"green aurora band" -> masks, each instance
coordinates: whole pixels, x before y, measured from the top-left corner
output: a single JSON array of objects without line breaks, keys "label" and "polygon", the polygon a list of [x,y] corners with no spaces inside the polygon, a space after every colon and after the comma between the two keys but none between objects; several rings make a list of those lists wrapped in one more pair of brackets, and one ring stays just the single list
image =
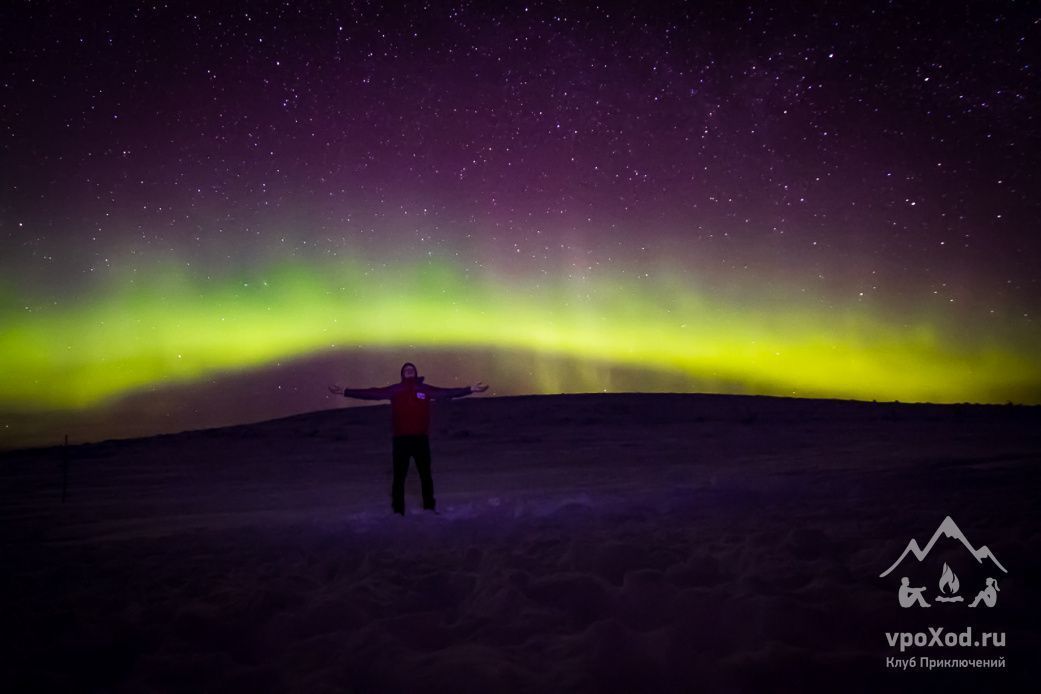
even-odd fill
[{"label": "green aurora band", "polygon": [[256,368],[278,361],[342,348],[414,345],[442,348],[508,348],[598,360],[607,363],[690,375],[691,379],[742,384],[746,393],[935,402],[1039,402],[1041,370],[1034,356],[1041,341],[1036,331],[1003,336],[970,334],[936,322],[887,320],[868,306],[797,308],[777,290],[754,300],[696,286],[688,276],[665,271],[652,278],[637,277],[527,282],[489,280],[442,260],[389,264],[372,273],[372,263],[339,259],[334,262],[287,263],[210,278],[186,270],[183,264],[117,278],[105,291],[85,292],[73,302],[32,301],[7,289],[0,301],[0,352],[4,365],[0,388],[0,410],[21,413],[88,409],[154,384],[185,383],[220,372]]}]

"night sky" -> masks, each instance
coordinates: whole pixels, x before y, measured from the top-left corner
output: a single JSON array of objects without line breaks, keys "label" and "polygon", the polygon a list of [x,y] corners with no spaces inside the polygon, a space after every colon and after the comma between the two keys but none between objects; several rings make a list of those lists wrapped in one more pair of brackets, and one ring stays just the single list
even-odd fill
[{"label": "night sky", "polygon": [[676,390],[938,402],[1041,402],[1041,219],[1039,74],[1041,11],[1036,3],[695,4],[615,5],[500,3],[49,3],[14,1],[0,9],[3,58],[0,109],[0,410],[7,433],[49,416],[86,417],[127,402],[151,402],[137,430],[198,425],[199,402],[224,392],[223,423],[248,419],[259,401],[284,414],[344,404],[324,391],[327,383],[364,387],[396,382],[402,361],[415,361],[430,383],[451,387],[486,380],[492,395],[570,391]]}]

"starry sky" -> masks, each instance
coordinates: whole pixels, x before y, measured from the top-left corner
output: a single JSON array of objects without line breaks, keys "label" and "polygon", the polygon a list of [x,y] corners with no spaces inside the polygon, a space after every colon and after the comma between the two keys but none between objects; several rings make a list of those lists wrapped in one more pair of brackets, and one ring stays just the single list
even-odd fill
[{"label": "starry sky", "polygon": [[1033,3],[656,3],[651,6],[573,3],[40,3],[21,0],[0,9],[3,61],[0,85],[0,436],[81,424],[82,437],[109,435],[115,418],[141,434],[344,405],[324,391],[329,382],[360,387],[392,383],[407,359],[437,386],[490,382],[490,394],[659,390],[942,402],[1041,402],[1039,112],[1040,8]]}]

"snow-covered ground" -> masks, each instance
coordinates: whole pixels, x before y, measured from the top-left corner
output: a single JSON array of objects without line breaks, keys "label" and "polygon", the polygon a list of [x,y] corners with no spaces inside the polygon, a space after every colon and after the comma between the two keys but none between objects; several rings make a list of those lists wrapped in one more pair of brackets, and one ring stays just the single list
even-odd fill
[{"label": "snow-covered ground", "polygon": [[[0,457],[4,657],[0,661],[3,691],[608,692],[779,691],[1014,691],[1036,681],[1041,643],[1041,536],[1037,500],[1041,485],[1041,408],[919,405],[704,395],[614,394],[475,398],[436,404],[431,437],[439,516],[421,512],[416,471],[410,470],[404,519],[389,513],[390,427],[388,406],[331,410],[252,425],[55,449],[16,451]],[[879,577],[914,537],[923,544],[948,514],[977,546],[986,544],[1005,566],[997,608],[969,610],[966,605],[935,605],[931,611],[899,608],[897,576]],[[1005,669],[902,670],[886,667],[886,657],[909,657],[886,643],[886,631],[927,631],[928,626],[1007,632],[1006,648],[918,649],[917,656],[1007,659]],[[62,503],[62,456],[69,459],[67,501]],[[958,564],[967,589],[974,567]]]}]

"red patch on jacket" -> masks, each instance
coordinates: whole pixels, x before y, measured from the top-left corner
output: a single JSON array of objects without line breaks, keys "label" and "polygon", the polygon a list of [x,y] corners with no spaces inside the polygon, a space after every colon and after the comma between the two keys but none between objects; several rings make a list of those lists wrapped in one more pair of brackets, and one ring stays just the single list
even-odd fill
[{"label": "red patch on jacket", "polygon": [[421,390],[419,384],[405,383],[401,390],[391,398],[392,413],[393,435],[405,435],[428,434],[430,421],[430,401],[427,394]]}]

